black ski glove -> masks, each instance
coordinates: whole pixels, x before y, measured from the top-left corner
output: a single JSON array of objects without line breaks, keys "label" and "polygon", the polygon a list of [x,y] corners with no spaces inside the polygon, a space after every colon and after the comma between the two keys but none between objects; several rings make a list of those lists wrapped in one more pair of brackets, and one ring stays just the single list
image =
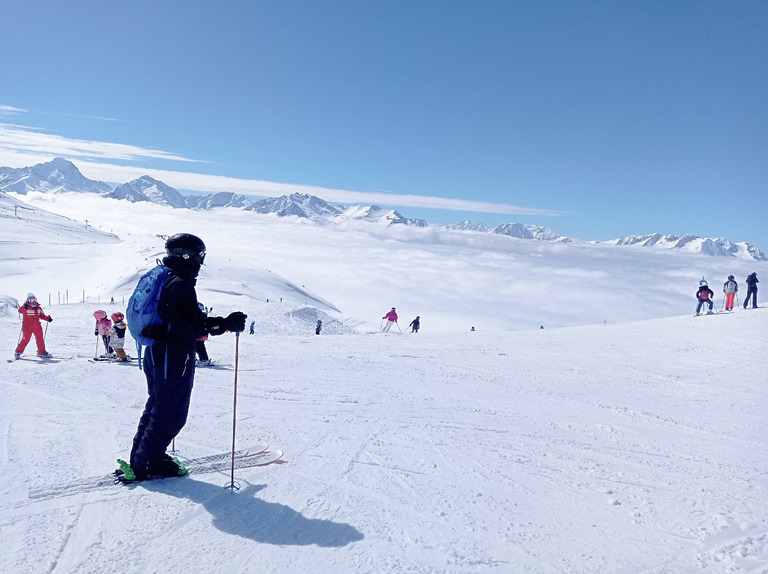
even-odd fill
[{"label": "black ski glove", "polygon": [[49,316],[49,318],[47,320],[49,323],[53,321],[52,317]]},{"label": "black ski glove", "polygon": [[237,332],[241,332],[245,330],[245,324],[247,315],[241,312],[234,312],[225,318],[219,317],[210,317],[206,319],[206,326],[209,333],[214,336],[223,334],[223,333],[228,331]]},{"label": "black ski glove", "polygon": [[24,303],[23,307],[26,309],[30,308],[28,307],[30,306],[26,303]]},{"label": "black ski glove", "polygon": [[94,333],[95,336],[98,336],[98,330],[95,330]]},{"label": "black ski glove", "polygon": [[149,325],[143,328],[141,332],[141,335],[152,340],[160,342],[168,342],[167,326],[162,324],[158,324],[156,325]]},{"label": "black ski glove", "polygon": [[235,332],[241,332],[245,330],[245,327],[247,315],[245,313],[237,311],[232,313],[226,318],[227,330]]}]

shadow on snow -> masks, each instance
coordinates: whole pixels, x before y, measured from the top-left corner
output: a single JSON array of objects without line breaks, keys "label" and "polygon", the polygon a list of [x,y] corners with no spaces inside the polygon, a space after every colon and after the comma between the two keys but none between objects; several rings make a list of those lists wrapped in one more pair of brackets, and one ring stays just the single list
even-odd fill
[{"label": "shadow on snow", "polygon": [[265,501],[255,496],[266,485],[249,485],[241,490],[233,492],[222,487],[188,478],[181,480],[140,483],[141,487],[147,490],[187,499],[202,505],[213,517],[213,525],[220,531],[252,540],[256,542],[279,545],[308,545],[315,544],[322,547],[340,547],[364,539],[362,533],[349,524],[320,519],[311,519],[285,505]]}]

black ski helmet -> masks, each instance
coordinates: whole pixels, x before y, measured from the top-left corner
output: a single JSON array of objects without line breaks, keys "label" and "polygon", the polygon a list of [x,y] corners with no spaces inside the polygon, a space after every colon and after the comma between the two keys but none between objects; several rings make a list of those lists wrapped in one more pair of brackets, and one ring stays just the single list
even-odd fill
[{"label": "black ski helmet", "polygon": [[206,254],[206,248],[204,242],[198,237],[194,235],[186,233],[180,233],[172,236],[167,240],[165,245],[166,251],[169,257],[178,257],[187,260],[191,260],[198,265],[202,265]]}]

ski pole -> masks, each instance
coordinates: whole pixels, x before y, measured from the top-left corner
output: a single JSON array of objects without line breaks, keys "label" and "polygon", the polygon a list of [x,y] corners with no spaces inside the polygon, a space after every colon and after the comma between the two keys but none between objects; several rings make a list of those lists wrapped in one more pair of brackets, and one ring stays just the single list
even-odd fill
[{"label": "ski pole", "polygon": [[236,334],[234,373],[234,394],[233,409],[232,442],[231,473],[231,482],[224,487],[234,490],[239,490],[239,486],[235,483],[234,478],[236,435],[236,415],[237,393],[238,372],[239,354],[239,340],[240,332],[238,331]]},{"label": "ski pole", "polygon": [[383,318],[382,318],[380,326],[380,333],[383,329]]},{"label": "ski pole", "polygon": [[96,337],[96,344],[94,358],[98,358],[98,349],[99,337],[97,332]]},{"label": "ski pole", "polygon": [[402,335],[402,329],[400,327],[398,322],[395,322],[398,327],[399,330]]}]

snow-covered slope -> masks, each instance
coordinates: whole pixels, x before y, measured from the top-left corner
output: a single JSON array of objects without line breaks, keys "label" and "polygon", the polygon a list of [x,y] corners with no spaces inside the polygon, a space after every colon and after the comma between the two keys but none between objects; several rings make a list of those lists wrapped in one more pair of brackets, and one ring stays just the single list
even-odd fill
[{"label": "snow-covered slope", "polygon": [[[72,297],[129,297],[139,272],[148,268],[162,251],[162,236],[184,231],[200,234],[209,248],[204,271],[212,280],[201,280],[202,297],[212,306],[228,302],[227,293],[245,291],[253,301],[304,299],[303,290],[350,318],[366,322],[371,329],[378,329],[382,314],[395,305],[406,325],[418,314],[424,331],[464,331],[473,326],[479,329],[517,329],[649,319],[693,312],[699,279],[704,275],[715,288],[720,306],[722,295],[718,287],[733,273],[744,292],[744,278],[753,271],[768,276],[766,262],[675,251],[544,241],[513,241],[504,236],[484,233],[460,233],[431,227],[362,225],[316,225],[304,219],[274,217],[237,209],[202,211],[172,209],[145,202],[131,203],[112,200],[90,194],[30,194],[24,197],[31,204],[75,218],[88,218],[88,226],[114,232],[124,243],[64,249],[54,242],[45,252],[65,251],[68,255],[31,269],[29,275],[4,277],[5,293],[19,297],[31,290],[55,294],[68,291]],[[17,246],[5,252],[0,243],[0,254],[9,265],[24,266],[24,254]],[[257,287],[267,270],[285,279],[281,287]]]},{"label": "snow-covered slope", "polygon": [[25,194],[31,191],[36,191],[50,193],[68,192],[87,193],[96,193],[100,194],[109,192],[113,189],[108,184],[88,179],[83,176],[74,164],[67,160],[60,158],[56,158],[51,161],[24,168],[10,168],[0,167],[0,191],[11,192]]},{"label": "snow-covered slope", "polygon": [[[325,336],[285,335],[265,330],[239,337],[236,446],[263,440],[285,452],[283,463],[235,472],[240,491],[225,489],[229,472],[77,492],[82,478],[106,475],[128,452],[146,394],[143,374],[134,366],[87,362],[94,349],[92,303],[45,306],[55,319],[47,331],[48,349],[67,360],[0,362],[3,434],[0,450],[0,571],[24,574],[43,572],[218,572],[275,574],[289,572],[569,573],[622,572],[731,574],[763,572],[768,561],[768,495],[764,376],[768,354],[767,312],[761,309],[716,317],[679,317],[635,323],[511,332],[439,333]],[[227,451],[232,445],[233,370],[198,369],[188,422],[174,443],[181,458]],[[231,334],[208,339],[208,353],[221,364],[234,364],[235,338]],[[0,316],[0,348],[9,357],[19,331],[17,318]]]},{"label": "snow-covered slope", "polygon": [[95,249],[97,244],[118,242],[118,237],[88,224],[86,219],[73,219],[50,212],[40,207],[35,207],[5,193],[0,191],[0,246],[0,252],[7,252],[7,257],[3,263],[3,275],[7,278],[13,274],[10,268],[15,262],[39,256],[49,249],[57,249],[62,245],[69,245],[75,243],[86,244]]},{"label": "snow-covered slope", "polygon": [[[767,263],[673,251],[511,240],[504,236],[403,226],[361,225],[349,230],[234,210],[202,212],[70,194],[28,194],[30,206],[90,219],[90,224],[58,217],[66,232],[11,219],[10,201],[0,224],[9,235],[0,244],[0,356],[11,357],[19,336],[18,300],[32,290],[55,320],[46,327],[46,346],[60,359],[39,363],[31,343],[22,361],[0,364],[0,572],[133,572],[287,572],[572,573],[614,572],[748,574],[764,571],[768,560],[768,501],[765,373],[768,368],[768,311],[760,309],[692,318],[697,279],[768,272]],[[197,370],[188,423],[175,441],[180,458],[228,451],[232,443],[234,361],[238,361],[236,446],[263,441],[285,452],[284,463],[235,472],[240,491],[222,489],[231,477],[224,473],[77,492],[83,478],[106,475],[128,452],[147,393],[143,373],[134,366],[88,362],[99,345],[93,333],[93,310],[122,310],[138,278],[163,252],[163,236],[182,230],[203,236],[209,249],[196,291],[215,316],[245,310],[257,333],[210,337],[207,351],[220,368]],[[396,304],[403,328],[418,313],[422,319],[421,332],[377,334],[381,314]],[[93,229],[114,224],[118,241]],[[324,320],[323,335],[313,335],[317,318]]]}]

